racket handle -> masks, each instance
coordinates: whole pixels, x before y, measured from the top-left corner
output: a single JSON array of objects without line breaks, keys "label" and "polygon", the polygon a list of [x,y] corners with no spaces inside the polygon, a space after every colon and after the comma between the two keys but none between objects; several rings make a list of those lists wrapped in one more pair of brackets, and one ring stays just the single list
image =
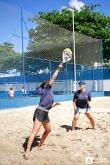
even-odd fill
[{"label": "racket handle", "polygon": [[60,71],[63,69],[60,67],[56,68]]},{"label": "racket handle", "polygon": [[[63,65],[63,63],[60,63],[58,67],[59,72],[61,69],[62,71]],[[61,65],[61,66],[60,67],[60,65]]]}]

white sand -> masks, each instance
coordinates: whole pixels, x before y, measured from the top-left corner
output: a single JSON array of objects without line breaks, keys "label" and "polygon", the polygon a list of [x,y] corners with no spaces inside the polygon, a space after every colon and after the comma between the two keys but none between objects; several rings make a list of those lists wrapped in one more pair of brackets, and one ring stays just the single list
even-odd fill
[{"label": "white sand", "polygon": [[[110,165],[110,97],[104,97],[106,98],[93,99],[92,104],[92,111],[95,118],[96,124],[96,130],[90,129],[85,128],[92,128],[88,120],[84,114],[81,115],[78,124],[78,126],[80,129],[73,131],[70,130],[71,122],[73,118],[73,109],[71,101],[61,103],[61,105],[56,107],[51,110],[49,114],[51,122],[52,127],[52,131],[46,141],[46,145],[44,146],[42,150],[38,149],[37,144],[37,137],[35,138],[34,145],[31,151],[30,158],[29,160],[24,160],[23,156],[24,149],[23,144],[25,144],[26,140],[32,129],[32,117],[36,106],[0,111],[0,165],[59,165],[86,165],[86,157],[93,157],[94,161],[94,165]],[[41,138],[43,131],[42,127],[38,135],[38,139]]]}]

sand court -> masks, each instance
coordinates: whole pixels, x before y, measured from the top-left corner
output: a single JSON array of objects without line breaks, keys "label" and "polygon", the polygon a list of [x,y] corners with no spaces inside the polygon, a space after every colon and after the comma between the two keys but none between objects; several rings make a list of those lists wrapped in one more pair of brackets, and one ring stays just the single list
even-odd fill
[{"label": "sand court", "polygon": [[81,114],[78,122],[78,126],[75,131],[71,131],[71,124],[74,114],[73,110],[72,101],[63,102],[58,106],[52,109],[49,113],[50,121],[51,119],[52,130],[49,136],[46,141],[45,145],[40,149],[37,146],[40,140],[41,136],[43,132],[43,128],[42,127],[39,133],[36,137],[34,141],[29,160],[24,160],[23,155],[27,140],[33,125],[32,119],[34,111],[37,106],[33,106],[21,108],[17,108],[0,111],[0,165],[13,165],[11,164],[18,165],[59,165],[81,165],[85,164],[90,161],[94,163],[94,165],[100,164],[101,165],[110,165],[110,97],[101,97],[99,98],[93,98],[92,103],[92,108],[91,110],[95,119],[96,123],[96,130],[93,130],[88,120],[84,114]]}]

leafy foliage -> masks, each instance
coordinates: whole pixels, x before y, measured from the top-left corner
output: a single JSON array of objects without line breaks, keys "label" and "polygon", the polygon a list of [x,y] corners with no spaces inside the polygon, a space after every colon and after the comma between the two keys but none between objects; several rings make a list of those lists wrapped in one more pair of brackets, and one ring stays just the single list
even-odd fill
[{"label": "leafy foliage", "polygon": [[19,58],[20,54],[15,52],[14,47],[15,46],[11,43],[6,42],[0,45],[0,60],[1,58],[0,63],[0,70],[3,71],[14,69],[15,69],[15,68],[19,70],[21,68],[20,65],[20,63],[18,68],[18,64],[20,60],[19,61],[20,57]]}]

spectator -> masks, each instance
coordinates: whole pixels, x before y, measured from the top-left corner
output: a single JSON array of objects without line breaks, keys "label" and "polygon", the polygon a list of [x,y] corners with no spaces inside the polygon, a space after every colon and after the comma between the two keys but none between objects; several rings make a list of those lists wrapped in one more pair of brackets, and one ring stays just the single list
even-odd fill
[{"label": "spectator", "polygon": [[22,90],[22,95],[25,96],[26,96],[27,93],[26,88],[25,89],[23,85],[21,92]]},{"label": "spectator", "polygon": [[14,98],[14,94],[15,92],[13,88],[11,87],[8,92],[8,95],[10,99],[13,99]]}]

